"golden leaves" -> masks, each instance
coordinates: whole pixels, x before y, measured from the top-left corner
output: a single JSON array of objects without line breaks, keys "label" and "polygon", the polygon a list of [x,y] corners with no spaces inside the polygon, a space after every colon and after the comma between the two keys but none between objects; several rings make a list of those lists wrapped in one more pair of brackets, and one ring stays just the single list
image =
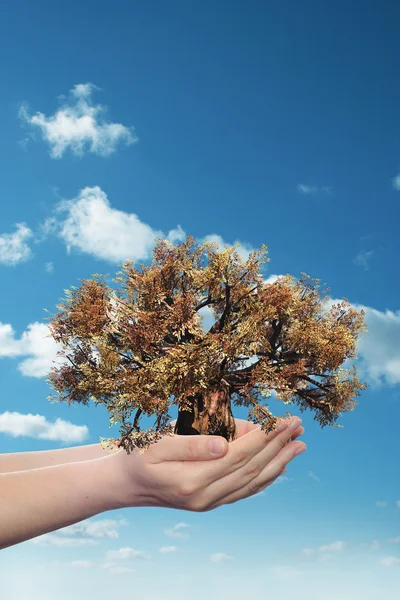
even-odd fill
[{"label": "golden leaves", "polygon": [[[260,397],[268,397],[274,389],[279,400],[313,410],[322,426],[333,423],[341,413],[355,408],[355,398],[365,386],[358,380],[355,370],[343,371],[340,367],[346,359],[354,357],[358,337],[365,329],[363,313],[352,309],[346,300],[326,310],[326,291],[319,288],[319,281],[303,273],[299,281],[288,274],[271,284],[265,284],[259,271],[262,263],[267,261],[267,247],[263,245],[243,262],[234,245],[219,251],[216,243],[196,244],[193,237],[189,236],[185,242],[176,245],[160,238],[154,248],[152,265],[134,269],[133,261],[125,261],[115,280],[116,289],[111,289],[99,274],[91,280],[83,280],[80,287],[65,291],[66,297],[49,325],[53,337],[63,345],[70,365],[52,369],[49,379],[62,401],[87,403],[91,399],[105,405],[114,424],[121,423],[119,444],[128,451],[134,447],[143,448],[165,430],[169,405],[181,403],[192,394],[201,393],[206,396],[226,385],[236,406],[242,404],[251,408],[250,416],[268,429],[277,421],[266,408],[259,405]],[[207,334],[202,330],[199,306],[210,306],[218,323]],[[141,413],[157,415],[156,432],[141,434],[137,421]],[[242,357],[256,357],[256,363],[243,367]],[[135,408],[139,411],[134,425],[127,422]]]}]

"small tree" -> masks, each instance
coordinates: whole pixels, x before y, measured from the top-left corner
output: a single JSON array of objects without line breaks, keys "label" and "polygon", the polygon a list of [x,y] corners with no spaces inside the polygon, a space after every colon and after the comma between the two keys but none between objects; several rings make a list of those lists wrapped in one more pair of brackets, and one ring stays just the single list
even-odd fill
[{"label": "small tree", "polygon": [[[231,405],[248,407],[249,418],[267,433],[275,428],[277,419],[261,401],[275,390],[277,399],[287,404],[298,403],[301,412],[310,407],[322,427],[334,424],[341,412],[352,411],[357,403],[354,399],[367,386],[359,381],[355,367],[344,371],[341,366],[347,358],[355,358],[357,337],[365,329],[363,313],[352,309],[346,299],[328,309],[326,291],[320,291],[318,282],[303,274],[299,281],[288,275],[266,284],[259,271],[261,264],[267,261],[267,248],[264,244],[244,262],[233,245],[219,252],[216,243],[197,244],[190,235],[184,243],[175,245],[163,239],[156,240],[151,267],[141,264],[141,272],[128,260],[113,280],[119,287],[112,289],[105,283],[105,276],[97,275],[66,292],[67,296],[49,325],[52,337],[64,347],[60,354],[67,358],[68,362],[52,369],[48,381],[58,393],[52,400],[88,404],[90,400],[104,405],[110,414],[110,424],[121,423],[119,439],[101,438],[103,447],[117,445],[129,452],[134,448],[147,448],[163,436],[173,433],[168,412],[172,404],[178,405],[178,418],[173,432],[180,435],[197,434],[221,435],[231,442],[237,436]],[[203,330],[200,309],[208,306],[215,315],[215,322],[208,332]],[[157,416],[156,425],[141,433],[138,421],[142,413]]]}]

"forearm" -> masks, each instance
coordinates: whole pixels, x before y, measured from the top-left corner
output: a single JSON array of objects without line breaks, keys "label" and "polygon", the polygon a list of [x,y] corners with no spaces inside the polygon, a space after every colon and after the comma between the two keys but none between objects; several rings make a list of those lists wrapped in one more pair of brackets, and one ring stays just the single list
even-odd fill
[{"label": "forearm", "polygon": [[97,444],[85,445],[66,448],[42,451],[24,452],[0,454],[0,473],[8,473],[57,465],[74,462],[80,462],[95,459],[109,455],[109,450],[102,448],[100,443]]},{"label": "forearm", "polygon": [[113,462],[114,456],[106,456],[99,459],[15,472],[0,474],[0,549],[19,543],[40,535],[65,527],[106,511],[120,508],[119,499],[120,483]]}]

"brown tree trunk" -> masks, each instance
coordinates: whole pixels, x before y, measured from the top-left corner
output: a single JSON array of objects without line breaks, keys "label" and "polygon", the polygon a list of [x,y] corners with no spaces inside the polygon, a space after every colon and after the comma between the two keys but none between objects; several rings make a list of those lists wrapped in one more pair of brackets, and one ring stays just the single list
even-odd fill
[{"label": "brown tree trunk", "polygon": [[200,393],[189,397],[190,410],[178,410],[178,416],[174,431],[175,434],[184,435],[215,435],[224,437],[229,442],[236,440],[236,427],[231,408],[231,395],[226,390],[222,390],[207,397]]}]

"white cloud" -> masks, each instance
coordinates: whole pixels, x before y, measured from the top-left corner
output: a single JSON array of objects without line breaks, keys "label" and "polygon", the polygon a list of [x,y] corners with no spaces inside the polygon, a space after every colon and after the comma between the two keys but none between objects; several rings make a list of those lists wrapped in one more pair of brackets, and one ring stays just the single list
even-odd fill
[{"label": "white cloud", "polygon": [[170,529],[166,529],[165,528],[164,533],[170,537],[179,538],[186,538],[189,537],[185,535],[178,530],[189,528],[191,526],[186,523],[182,522],[180,522],[172,528]]},{"label": "white cloud", "polygon": [[374,251],[368,251],[366,252],[361,252],[353,259],[353,263],[358,266],[362,267],[365,271],[369,270],[369,266],[368,262],[373,255],[374,255]]},{"label": "white cloud", "polygon": [[[359,376],[362,381],[367,381],[371,386],[390,385],[400,384],[400,310],[396,311],[387,310],[382,311],[363,305],[351,303],[351,307],[359,311],[364,310],[367,331],[360,336],[357,346],[358,359],[356,363]],[[209,307],[205,307],[198,312],[204,317],[203,329],[209,329],[215,321],[214,315]],[[342,299],[331,298],[327,303],[325,309],[329,310],[332,305],[340,303]],[[272,284],[283,275],[271,275],[263,282]]]},{"label": "white cloud", "polygon": [[126,526],[129,522],[125,519],[121,519],[118,521],[111,519],[100,519],[96,520],[86,520],[63,528],[58,531],[58,535],[70,536],[72,535],[93,538],[102,538],[115,539],[119,538],[119,533],[116,529],[121,526]]},{"label": "white cloud", "polygon": [[66,150],[70,149],[73,154],[81,157],[86,152],[105,157],[114,153],[120,143],[128,145],[132,144],[138,140],[133,127],[127,127],[119,123],[108,122],[104,119],[105,107],[101,105],[94,105],[91,98],[92,92],[99,89],[91,83],[75,85],[70,92],[70,99],[52,115],[47,117],[44,113],[38,112],[31,116],[25,107],[20,108],[19,115],[24,123],[41,132],[43,139],[49,144],[51,157],[57,159],[61,158]]},{"label": "white cloud", "polygon": [[317,481],[320,482],[320,480],[312,471],[308,471],[308,474],[310,478],[312,478]]},{"label": "white cloud", "polygon": [[372,550],[376,550],[380,549],[381,545],[379,541],[378,540],[374,540],[371,542],[362,543],[358,546],[361,548]]},{"label": "white cloud", "polygon": [[108,569],[111,573],[116,574],[126,573],[131,572],[136,572],[135,570],[129,567],[107,563],[101,566],[104,566],[102,567]]},{"label": "white cloud", "polygon": [[313,557],[319,562],[330,562],[332,559],[332,553],[337,553],[342,552],[347,549],[348,546],[346,542],[338,540],[330,544],[326,545],[321,545],[318,549],[309,548],[305,548],[301,549],[300,554],[301,555],[309,558]]},{"label": "white cloud", "polygon": [[392,181],[393,187],[395,190],[400,191],[400,174],[399,174],[395,176]]},{"label": "white cloud", "polygon": [[[388,542],[393,543],[400,543],[400,536],[398,536],[394,538],[390,538],[389,537]],[[400,509],[400,501],[398,501],[398,506]]]},{"label": "white cloud", "polygon": [[[112,208],[106,195],[99,186],[83,188],[75,199],[61,201],[57,206],[57,212],[67,212],[66,218],[58,223],[58,234],[65,243],[69,252],[74,248],[98,258],[115,263],[130,259],[134,261],[147,259],[151,258],[151,253],[155,245],[155,239],[159,237],[165,237],[162,231],[154,229],[140,220],[137,215]],[[185,239],[185,234],[179,226],[169,232],[167,239],[173,243]],[[57,227],[54,221],[49,222],[45,229],[53,232]]]},{"label": "white cloud", "polygon": [[360,360],[357,361],[357,369],[362,377],[366,377],[366,379],[370,385],[378,386],[384,383],[390,385],[400,384],[400,311],[395,312],[390,310],[380,311],[363,305],[353,304],[354,309],[366,311],[365,318],[368,331],[361,336],[358,345],[358,352]]},{"label": "white cloud", "polygon": [[99,542],[90,538],[68,537],[61,536],[55,533],[48,533],[28,540],[28,544],[29,543],[46,546],[65,547],[70,547],[91,546],[98,545]]},{"label": "white cloud", "polygon": [[54,363],[60,365],[67,360],[63,357],[58,357],[57,353],[61,348],[50,335],[49,329],[46,324],[37,322],[28,325],[27,330],[23,332],[19,340],[15,338],[15,333],[10,324],[4,324],[0,322],[0,357],[5,357],[28,356],[18,366],[19,371],[24,375],[39,378],[47,376]]},{"label": "white cloud", "polygon": [[376,506],[380,508],[384,508],[388,506],[388,502],[386,501],[377,501],[376,504]]},{"label": "white cloud", "polygon": [[117,550],[111,550],[106,553],[106,558],[109,560],[118,560],[137,559],[137,558],[146,560],[150,559],[150,555],[143,551],[134,550],[133,548],[129,547],[124,547]]},{"label": "white cloud", "polygon": [[215,563],[219,563],[228,561],[233,560],[233,557],[226,555],[228,554],[222,553],[215,553],[211,555],[210,556],[210,560]]},{"label": "white cloud", "polygon": [[247,260],[250,254],[254,249],[250,244],[242,243],[237,240],[232,244],[227,244],[220,235],[214,234],[210,234],[200,239],[199,243],[210,242],[216,242],[218,246],[219,251],[223,251],[226,244],[232,246],[237,243],[241,244],[235,249],[244,262]]},{"label": "white cloud", "polygon": [[0,322],[0,357],[12,357],[21,355],[21,342],[15,339],[14,335],[15,335],[14,331],[10,324],[5,324]]},{"label": "white cloud", "polygon": [[292,567],[284,565],[278,565],[280,566],[270,567],[268,570],[269,572],[274,574],[286,578],[284,579],[291,578],[296,578],[305,574],[301,571]]},{"label": "white cloud", "polygon": [[319,551],[322,552],[340,552],[346,549],[348,547],[347,546],[346,542],[339,540],[336,541],[328,545],[323,545],[319,547]]},{"label": "white cloud", "polygon": [[87,560],[77,560],[75,561],[71,561],[71,565],[75,567],[84,568],[92,568],[97,566],[95,562]]},{"label": "white cloud", "polygon": [[278,279],[284,277],[281,275],[272,274],[262,281],[266,284],[271,284],[275,283]]},{"label": "white cloud", "polygon": [[45,263],[45,271],[50,274],[52,274],[54,271],[54,267],[53,262],[50,261]]},{"label": "white cloud", "polygon": [[18,263],[23,262],[31,258],[32,252],[26,241],[32,238],[32,231],[23,223],[18,223],[16,226],[16,231],[10,234],[8,233],[0,234],[0,264],[3,264],[7,266],[13,266]]},{"label": "white cloud", "polygon": [[129,524],[126,519],[115,520],[111,519],[105,519],[89,520],[89,519],[60,529],[55,532],[48,533],[29,540],[30,543],[48,546],[67,547],[93,546],[99,544],[99,539],[116,539],[120,537],[117,528]]},{"label": "white cloud", "polygon": [[168,553],[172,553],[177,551],[177,550],[176,546],[164,546],[159,549],[159,552],[164,554]]},{"label": "white cloud", "polygon": [[303,548],[300,553],[305,556],[314,556],[316,552],[314,549],[310,548]]},{"label": "white cloud", "polygon": [[43,415],[25,414],[7,411],[0,414],[0,433],[10,435],[13,437],[31,437],[37,439],[66,442],[64,443],[79,442],[85,440],[88,436],[88,430],[87,426],[75,425],[58,417],[53,423],[48,421]]},{"label": "white cloud", "polygon": [[388,556],[390,557],[385,557],[380,560],[380,564],[386,566],[400,566],[400,558],[392,556]]},{"label": "white cloud", "polygon": [[[382,311],[360,304],[350,302],[350,307],[359,311],[364,310],[364,316],[367,327],[367,331],[360,336],[357,346],[357,352],[358,358],[355,362],[360,379],[369,383],[370,387],[378,387],[382,385],[395,385],[400,383],[400,310],[396,311],[387,310]],[[342,299],[331,298],[326,301],[324,310],[329,311],[332,305],[341,303]],[[346,369],[352,361],[346,361],[345,367]]]},{"label": "white cloud", "polygon": [[[51,233],[56,233],[65,242],[68,252],[76,249],[108,262],[117,263],[130,259],[134,261],[150,259],[156,242],[156,238],[166,238],[172,243],[178,243],[186,240],[186,234],[180,225],[171,230],[166,235],[163,231],[154,229],[149,225],[141,221],[137,215],[113,208],[110,203],[106,194],[99,186],[83,188],[75,198],[68,200],[63,200],[57,204],[56,209],[57,214],[66,213],[65,218],[50,217],[39,227],[44,237]],[[220,236],[213,234],[204,237],[198,242],[215,241],[222,250],[226,244]],[[253,249],[250,245],[240,244],[237,250],[242,259],[246,260]]]},{"label": "white cloud", "polygon": [[320,186],[310,185],[302,183],[297,184],[297,191],[302,194],[306,195],[310,195],[325,194],[329,195],[332,193],[332,189],[330,187],[326,186]]},{"label": "white cloud", "polygon": [[293,481],[293,478],[291,478],[285,475],[281,475],[270,485],[274,485],[279,484],[289,481]]}]

